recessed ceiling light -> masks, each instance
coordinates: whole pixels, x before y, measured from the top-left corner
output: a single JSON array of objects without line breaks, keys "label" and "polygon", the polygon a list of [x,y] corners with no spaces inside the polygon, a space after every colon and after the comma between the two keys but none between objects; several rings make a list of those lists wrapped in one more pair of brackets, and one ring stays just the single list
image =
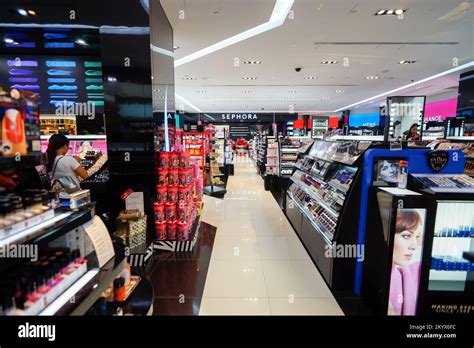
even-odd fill
[{"label": "recessed ceiling light", "polygon": [[289,90],[288,93],[297,93],[297,91],[295,90]]},{"label": "recessed ceiling light", "polygon": [[336,64],[339,62],[336,60],[327,60],[325,61],[321,61],[321,64],[327,64],[325,65],[332,64]]},{"label": "recessed ceiling light", "polygon": [[243,77],[244,80],[256,80],[257,78],[258,77],[248,76],[247,77]]},{"label": "recessed ceiling light", "polygon": [[77,39],[75,42],[80,45],[84,45],[82,46],[88,45],[87,42],[82,39]]},{"label": "recessed ceiling light", "polygon": [[160,92],[162,90],[158,89],[154,89],[155,92]]},{"label": "recessed ceiling light", "polygon": [[201,94],[208,93],[204,90],[196,90],[195,93],[199,93]]},{"label": "recessed ceiling light", "polygon": [[195,80],[196,78],[195,77],[185,76],[184,75],[183,80]]},{"label": "recessed ceiling light", "polygon": [[33,16],[36,16],[36,12],[35,11],[30,9],[31,10],[26,11],[29,12],[27,13]]},{"label": "recessed ceiling light", "polygon": [[13,44],[14,42],[14,40],[10,38],[6,38],[5,37],[4,42],[7,43]]},{"label": "recessed ceiling light", "polygon": [[175,45],[173,46],[173,50],[176,50],[180,48],[179,46]]},{"label": "recessed ceiling light", "polygon": [[246,90],[242,91],[242,93],[251,93],[254,91],[249,90]]},{"label": "recessed ceiling light", "polygon": [[413,60],[402,60],[397,63],[399,64],[413,64],[417,61]]},{"label": "recessed ceiling light", "polygon": [[257,64],[261,64],[261,61],[259,60],[250,60],[248,61],[244,61],[244,64],[248,64],[252,65]]},{"label": "recessed ceiling light", "polygon": [[316,76],[307,76],[303,79],[312,80],[313,80],[317,78]]},{"label": "recessed ceiling light", "polygon": [[339,89],[334,92],[338,93],[344,93],[344,90],[340,89]]},{"label": "recessed ceiling light", "polygon": [[20,9],[17,10],[17,12],[21,15],[26,17],[28,14],[26,10],[20,8]]},{"label": "recessed ceiling light", "polygon": [[406,9],[395,9],[397,10],[389,9],[380,9],[382,10],[378,10],[374,15],[380,16],[381,14],[382,16],[389,15],[402,15],[405,11],[406,13]]},{"label": "recessed ceiling light", "polygon": [[326,96],[321,98],[324,100],[328,100],[331,98]]},{"label": "recessed ceiling light", "polygon": [[110,76],[108,76],[107,79],[107,81],[112,82],[116,82],[117,81],[116,77]]},{"label": "recessed ceiling light", "polygon": [[372,80],[380,78],[377,76],[367,76],[366,79]]}]

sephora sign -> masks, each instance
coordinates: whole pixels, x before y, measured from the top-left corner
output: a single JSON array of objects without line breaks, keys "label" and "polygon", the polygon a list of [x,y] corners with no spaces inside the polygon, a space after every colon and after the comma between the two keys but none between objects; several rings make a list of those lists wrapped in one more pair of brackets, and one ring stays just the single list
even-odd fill
[{"label": "sephora sign", "polygon": [[206,122],[223,123],[231,123],[235,122],[240,123],[254,123],[265,122],[273,123],[273,113],[237,113],[206,113],[201,116],[202,120]]}]

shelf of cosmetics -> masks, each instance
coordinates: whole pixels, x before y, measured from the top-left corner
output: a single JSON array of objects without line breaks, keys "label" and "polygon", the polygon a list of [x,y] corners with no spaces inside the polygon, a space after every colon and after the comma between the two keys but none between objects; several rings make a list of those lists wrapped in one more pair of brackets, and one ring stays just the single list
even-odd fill
[{"label": "shelf of cosmetics", "polygon": [[431,269],[438,271],[455,271],[474,272],[474,263],[467,260],[451,256],[432,256],[431,261]]},{"label": "shelf of cosmetics", "polygon": [[25,263],[18,268],[13,269],[7,273],[2,275],[2,279],[0,282],[0,295],[1,301],[0,315],[37,315],[42,313],[46,309],[66,290],[87,272],[87,259],[81,257],[78,249],[72,250],[65,248],[51,248],[47,255],[40,256],[37,261]]},{"label": "shelf of cosmetics", "polygon": [[33,189],[23,191],[20,195],[12,193],[8,193],[0,194],[0,241],[11,237],[34,228],[50,221],[53,223],[63,215],[57,215],[57,209],[68,210],[76,210],[86,205],[91,203],[90,194],[90,190],[82,190],[72,193],[70,193]]},{"label": "shelf of cosmetics", "polygon": [[35,226],[55,216],[55,208],[59,207],[59,201],[55,192],[49,192],[45,190],[25,190],[21,196],[13,193],[4,194],[0,194],[0,240],[6,238],[23,231],[28,228]]},{"label": "shelf of cosmetics", "polygon": [[317,193],[308,193],[311,192],[308,188],[304,188],[293,181],[289,188],[291,198],[298,203],[303,211],[315,226],[329,241],[333,240],[334,235],[336,228],[340,209],[341,209],[344,201],[344,197],[337,193],[329,191],[322,194],[326,195],[317,198]]}]

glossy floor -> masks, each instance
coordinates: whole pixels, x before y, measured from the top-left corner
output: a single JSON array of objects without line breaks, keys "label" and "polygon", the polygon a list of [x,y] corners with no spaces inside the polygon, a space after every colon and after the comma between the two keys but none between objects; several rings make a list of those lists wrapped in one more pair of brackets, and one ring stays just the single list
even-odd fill
[{"label": "glossy floor", "polygon": [[255,165],[245,160],[235,162],[235,175],[230,177],[227,186],[227,193],[223,200],[205,196],[205,206],[202,220],[217,227],[216,233],[199,313],[202,315],[343,315],[342,311],[286,218],[270,192],[264,190],[263,180],[256,172]]}]

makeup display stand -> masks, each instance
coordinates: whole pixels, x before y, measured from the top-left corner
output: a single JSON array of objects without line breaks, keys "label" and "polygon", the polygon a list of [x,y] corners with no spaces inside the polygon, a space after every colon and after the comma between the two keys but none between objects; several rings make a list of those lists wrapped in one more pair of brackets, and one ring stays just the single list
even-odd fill
[{"label": "makeup display stand", "polygon": [[367,149],[370,144],[355,141],[349,142],[337,142],[316,140],[312,146],[308,154],[299,159],[294,165],[296,169],[291,176],[285,199],[285,213],[302,241],[319,270],[331,289],[350,289],[353,285],[354,270],[355,266],[354,259],[326,257],[328,251],[332,251],[339,245],[352,245],[356,243],[357,231],[357,208],[359,204],[359,194],[361,178],[360,169],[362,153]]},{"label": "makeup display stand", "polygon": [[[65,287],[63,291],[58,293],[50,302],[35,315],[83,315],[94,304],[101,294],[123,270],[126,262],[124,247],[120,242],[114,242],[113,246],[115,255],[99,269],[96,251],[93,247],[87,255],[83,255],[87,260],[87,270],[71,284]],[[39,224],[4,239],[0,241],[0,248],[10,245],[27,243],[53,247],[58,239],[71,240],[66,235],[75,231],[77,236],[84,235],[76,238],[87,238],[83,226],[89,223],[94,218],[94,205],[90,204],[75,211],[65,210],[61,208],[56,209],[54,217]],[[4,272],[17,266],[17,262],[13,259],[6,259],[1,264],[0,271]]]},{"label": "makeup display stand", "polygon": [[200,214],[197,217],[193,224],[192,233],[192,239],[185,241],[155,241],[153,244],[153,250],[161,251],[182,252],[189,252],[193,250],[199,236],[199,228],[201,220]]}]

